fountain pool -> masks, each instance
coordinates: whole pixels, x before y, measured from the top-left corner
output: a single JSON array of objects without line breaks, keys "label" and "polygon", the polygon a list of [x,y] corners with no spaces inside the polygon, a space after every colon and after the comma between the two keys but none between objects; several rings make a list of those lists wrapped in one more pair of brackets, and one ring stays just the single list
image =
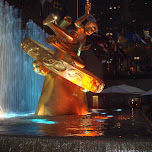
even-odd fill
[{"label": "fountain pool", "polygon": [[119,111],[122,109],[110,110],[101,109],[95,110],[97,109],[92,109],[92,110],[89,114],[85,115],[79,115],[81,116],[73,115],[55,116],[47,117],[37,116],[33,114],[25,115],[10,115],[7,117],[0,120],[0,134],[3,135],[23,135],[46,136],[52,136],[67,137],[71,136],[75,137],[77,136],[90,137],[88,136],[95,137],[100,137],[104,138],[111,137],[124,138],[128,137],[132,138],[143,137],[148,138],[146,137],[151,137],[151,134],[145,122],[140,113],[140,111],[134,111],[134,115],[133,115],[131,110],[125,110]]},{"label": "fountain pool", "polygon": [[81,151],[94,152],[98,151],[103,152],[137,152],[150,152],[152,148],[152,133],[150,129],[143,118],[141,113],[138,109],[134,110],[125,110],[119,109],[113,110],[97,109],[92,109],[90,113],[82,116],[72,115],[44,117],[36,116],[32,114],[24,116],[25,115],[6,115],[5,118],[1,118],[0,123],[0,151],[20,152],[22,151],[26,152],[32,151],[37,152],[41,151],[62,152],[72,151],[77,152]]}]

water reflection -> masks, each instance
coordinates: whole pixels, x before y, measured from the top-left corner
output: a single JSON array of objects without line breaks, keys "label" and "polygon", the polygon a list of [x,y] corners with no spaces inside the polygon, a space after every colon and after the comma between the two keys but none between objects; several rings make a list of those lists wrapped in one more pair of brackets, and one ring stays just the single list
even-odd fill
[{"label": "water reflection", "polygon": [[[55,118],[56,122],[56,124],[54,125],[40,125],[40,132],[44,133],[49,136],[84,136],[99,136],[104,134],[105,126],[106,123],[103,121],[95,121],[98,120],[99,120],[99,116],[98,119],[96,117],[96,116],[89,115],[83,116],[77,116],[74,115],[70,116],[59,116]],[[48,120],[50,121],[49,117]],[[100,118],[101,119],[103,120],[104,119]],[[53,117],[52,119],[54,119]]]},{"label": "water reflection", "polygon": [[147,128],[145,122],[140,116],[140,112],[133,112],[135,113],[134,118],[134,125],[132,125],[132,111],[130,110],[125,111],[109,110],[97,109],[95,113],[94,110],[87,115],[80,115],[82,116],[73,115],[45,117],[35,116],[35,115],[15,117],[6,119],[0,120],[0,134],[11,135],[25,135],[48,136],[96,136],[109,137],[114,136],[119,138],[131,136],[132,137],[137,137],[144,136],[148,137],[152,135],[147,131]]}]

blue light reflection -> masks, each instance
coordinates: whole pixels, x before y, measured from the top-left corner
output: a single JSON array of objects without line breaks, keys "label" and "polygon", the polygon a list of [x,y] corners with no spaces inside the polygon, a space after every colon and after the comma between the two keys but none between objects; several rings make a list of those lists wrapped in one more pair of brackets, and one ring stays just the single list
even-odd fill
[{"label": "blue light reflection", "polygon": [[3,114],[1,114],[0,117],[3,118],[7,118],[20,117],[24,117],[29,116],[35,114],[33,113],[29,113],[23,114],[9,113],[10,114],[5,113]]},{"label": "blue light reflection", "polygon": [[117,109],[114,111],[122,111],[122,109]]},{"label": "blue light reflection", "polygon": [[92,111],[92,113],[100,113],[97,111]]},{"label": "blue light reflection", "polygon": [[113,117],[113,115],[107,115],[107,117]]},{"label": "blue light reflection", "polygon": [[100,113],[104,115],[108,113],[102,112],[104,113]]},{"label": "blue light reflection", "polygon": [[56,122],[54,121],[49,121],[46,119],[32,119],[30,120],[29,121],[36,123],[51,124],[56,124]]}]

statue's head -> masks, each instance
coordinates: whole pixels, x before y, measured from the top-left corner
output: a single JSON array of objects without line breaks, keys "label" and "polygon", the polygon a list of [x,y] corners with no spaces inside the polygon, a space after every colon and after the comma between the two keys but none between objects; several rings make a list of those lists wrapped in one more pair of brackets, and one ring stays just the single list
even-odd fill
[{"label": "statue's head", "polygon": [[88,21],[85,25],[85,29],[86,35],[90,35],[97,31],[98,27],[96,23],[92,21]]}]

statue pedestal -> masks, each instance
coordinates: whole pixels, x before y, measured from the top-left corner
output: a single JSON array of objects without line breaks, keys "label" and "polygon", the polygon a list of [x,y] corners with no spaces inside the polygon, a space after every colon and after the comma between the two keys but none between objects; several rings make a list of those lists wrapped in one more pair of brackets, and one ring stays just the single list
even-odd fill
[{"label": "statue pedestal", "polygon": [[56,115],[60,115],[75,114],[82,115],[87,113],[86,94],[82,91],[81,91],[80,87],[68,81],[60,76],[57,75],[53,73],[52,74],[48,74],[45,78],[43,86],[41,95],[36,111],[36,115],[52,116]]}]

